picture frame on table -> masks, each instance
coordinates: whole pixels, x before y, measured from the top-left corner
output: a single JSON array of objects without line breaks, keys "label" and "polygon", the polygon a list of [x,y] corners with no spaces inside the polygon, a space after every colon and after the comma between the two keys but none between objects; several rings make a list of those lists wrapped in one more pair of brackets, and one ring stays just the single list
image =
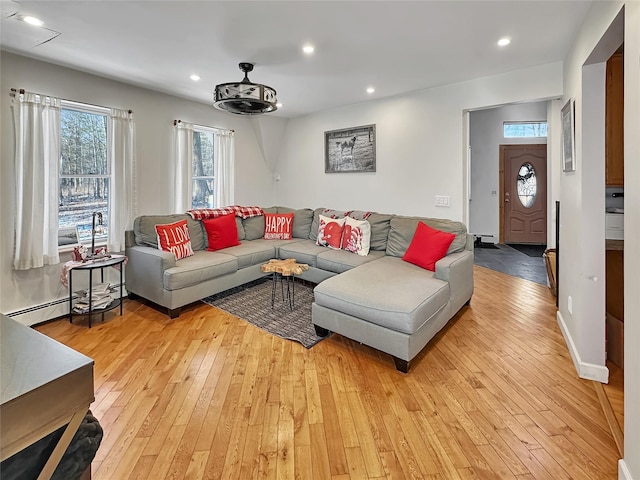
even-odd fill
[{"label": "picture frame on table", "polygon": [[376,128],[375,124],[360,126],[329,131],[325,131],[325,173],[361,173],[376,172]]},{"label": "picture frame on table", "polygon": [[561,111],[562,139],[563,168],[563,172],[574,172],[576,168],[575,153],[575,111],[574,99],[570,98],[564,106]]},{"label": "picture frame on table", "polygon": [[78,229],[76,225],[71,227],[62,227],[58,229],[58,247],[74,247],[80,245],[80,239]]}]

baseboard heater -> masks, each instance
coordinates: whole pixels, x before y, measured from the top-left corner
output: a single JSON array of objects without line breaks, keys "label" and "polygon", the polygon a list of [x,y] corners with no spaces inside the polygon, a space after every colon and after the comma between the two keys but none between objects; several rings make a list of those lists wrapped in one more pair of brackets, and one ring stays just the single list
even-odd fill
[{"label": "baseboard heater", "polygon": [[[33,306],[20,310],[5,314],[7,316],[12,318],[33,313],[53,307],[64,304],[68,306],[69,301],[69,297],[67,296],[49,302]],[[42,320],[38,323],[42,323],[49,321],[64,315],[68,314],[68,308],[62,313],[62,314],[49,319]],[[124,288],[124,284],[115,284],[111,286],[116,290]],[[72,298],[74,300],[78,299],[78,296],[74,294]],[[35,323],[31,325],[36,325],[37,323]],[[124,290],[123,291],[123,297],[124,295]]]}]

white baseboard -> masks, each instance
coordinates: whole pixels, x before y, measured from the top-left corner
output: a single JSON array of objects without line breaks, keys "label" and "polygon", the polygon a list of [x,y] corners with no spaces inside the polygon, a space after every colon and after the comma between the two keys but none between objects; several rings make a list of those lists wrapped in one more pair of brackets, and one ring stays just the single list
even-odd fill
[{"label": "white baseboard", "polygon": [[618,463],[618,479],[621,480],[634,480],[632,477],[624,459],[620,459]]},{"label": "white baseboard", "polygon": [[[55,319],[69,315],[69,298],[66,296],[47,303],[37,305],[17,311],[6,313],[5,315],[27,326],[31,326],[46,322]],[[123,297],[127,295],[126,289],[123,288]]]},{"label": "white baseboard", "polygon": [[557,311],[557,320],[571,356],[577,372],[580,378],[597,381],[603,383],[608,383],[609,371],[606,366],[583,362],[575,345],[560,311]]}]

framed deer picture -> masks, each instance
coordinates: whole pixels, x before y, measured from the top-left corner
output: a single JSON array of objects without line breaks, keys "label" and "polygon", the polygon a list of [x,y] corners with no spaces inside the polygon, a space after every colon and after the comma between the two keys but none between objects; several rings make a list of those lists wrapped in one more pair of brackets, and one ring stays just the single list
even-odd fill
[{"label": "framed deer picture", "polygon": [[324,132],[325,134],[325,173],[341,173],[376,172],[376,137],[375,124]]}]

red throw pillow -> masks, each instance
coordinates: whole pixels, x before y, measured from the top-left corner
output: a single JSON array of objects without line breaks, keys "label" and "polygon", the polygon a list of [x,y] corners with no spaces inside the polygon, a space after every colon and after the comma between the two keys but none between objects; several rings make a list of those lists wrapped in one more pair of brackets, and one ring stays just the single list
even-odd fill
[{"label": "red throw pillow", "polygon": [[208,251],[213,251],[222,249],[228,247],[239,245],[237,229],[234,212],[220,217],[202,220],[205,229],[207,234],[208,242]]},{"label": "red throw pillow", "polygon": [[319,214],[319,226],[316,244],[320,246],[326,246],[330,248],[339,250],[342,242],[342,235],[346,219],[345,218],[339,219],[333,219]]},{"label": "red throw pillow", "polygon": [[445,256],[456,235],[453,233],[449,233],[434,229],[422,222],[419,222],[410,245],[402,258],[403,260],[431,271],[435,271],[435,263]]},{"label": "red throw pillow", "polygon": [[277,239],[288,240],[292,239],[292,229],[294,216],[293,212],[285,214],[274,214],[266,213],[264,214],[265,224],[265,228],[264,239]]},{"label": "red throw pillow", "polygon": [[155,225],[158,242],[158,249],[165,251],[172,252],[177,260],[194,255],[190,238],[187,220],[182,220],[174,223]]}]

